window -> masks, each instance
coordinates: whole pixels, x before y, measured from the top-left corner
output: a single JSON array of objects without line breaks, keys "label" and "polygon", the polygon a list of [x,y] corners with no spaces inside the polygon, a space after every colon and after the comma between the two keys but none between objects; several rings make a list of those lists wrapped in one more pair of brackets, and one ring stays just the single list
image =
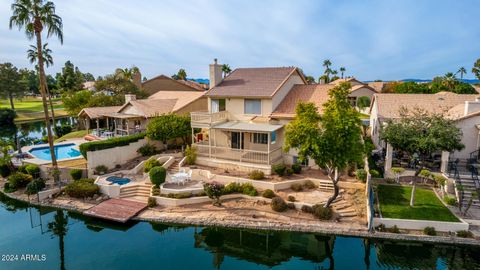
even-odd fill
[{"label": "window", "polygon": [[244,114],[252,114],[261,115],[261,100],[259,99],[245,99],[244,102]]},{"label": "window", "polygon": [[272,132],[271,133],[271,144],[274,144],[276,141],[276,132],[274,131]]},{"label": "window", "polygon": [[227,110],[226,109],[226,104],[225,99],[212,99],[211,102],[211,112],[213,113],[223,111]]},{"label": "window", "polygon": [[268,144],[268,134],[260,133],[253,133],[251,137],[251,141],[256,144]]}]

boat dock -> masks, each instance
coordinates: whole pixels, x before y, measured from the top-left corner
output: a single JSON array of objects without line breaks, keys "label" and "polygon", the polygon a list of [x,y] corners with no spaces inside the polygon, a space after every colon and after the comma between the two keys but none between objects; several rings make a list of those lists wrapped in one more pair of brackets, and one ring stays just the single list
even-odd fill
[{"label": "boat dock", "polygon": [[120,199],[109,199],[83,212],[84,215],[100,218],[114,221],[124,223],[126,222],[135,216],[141,211],[147,207],[147,204],[139,202]]}]

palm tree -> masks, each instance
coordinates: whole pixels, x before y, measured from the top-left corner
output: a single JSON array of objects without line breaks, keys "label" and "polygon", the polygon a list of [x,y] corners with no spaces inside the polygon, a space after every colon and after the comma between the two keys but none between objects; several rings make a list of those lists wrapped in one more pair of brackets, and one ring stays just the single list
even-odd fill
[{"label": "palm tree", "polygon": [[[42,54],[43,60],[47,68],[53,65],[53,59],[51,55],[52,51],[52,50],[48,48],[48,43],[45,43],[42,48]],[[31,49],[30,48],[27,52],[27,56],[31,64],[37,62],[38,55],[38,51],[35,45],[30,45]],[[51,95],[47,84],[45,87],[47,94],[50,106],[52,118],[52,124],[55,125],[55,116],[54,112],[53,103],[51,99]]]},{"label": "palm tree", "polygon": [[[30,40],[36,37],[36,47],[38,55],[42,55],[42,38],[41,34],[44,28],[47,30],[47,37],[54,36],[58,37],[61,43],[63,44],[63,25],[61,17],[55,14],[55,6],[53,2],[45,2],[42,0],[15,0],[11,7],[13,13],[9,21],[9,28],[12,29],[14,25],[20,29],[18,30],[24,29],[27,37]],[[38,57],[38,62],[40,82],[40,91],[42,99],[49,145],[51,155],[53,171],[58,172],[58,167],[54,149],[52,131],[50,123],[46,95],[46,78],[44,68],[44,61],[43,57]],[[59,183],[59,174],[54,172],[54,181]]]},{"label": "palm tree", "polygon": [[331,73],[333,76],[332,75],[332,80],[333,82],[334,78],[338,78],[337,73],[338,75],[338,71],[336,70],[332,70]]},{"label": "palm tree", "polygon": [[125,69],[117,68],[115,71],[115,77],[120,78],[126,79],[127,80],[132,81],[133,79],[134,74],[138,73],[139,71],[138,67],[134,66],[130,67],[132,68],[123,68]]},{"label": "palm tree", "polygon": [[231,69],[229,65],[227,64],[223,64],[222,67],[222,71],[224,74],[224,78],[229,74],[231,73]]},{"label": "palm tree", "polygon": [[339,69],[341,73],[341,77],[343,80],[344,76],[344,72],[346,71],[345,67],[340,67],[340,69]]},{"label": "palm tree", "polygon": [[65,247],[64,238],[66,235],[68,231],[68,218],[63,211],[64,210],[56,210],[56,214],[54,216],[54,221],[48,223],[48,227],[52,234],[58,236],[59,240],[60,258],[60,269],[62,270],[66,269],[65,266]]},{"label": "palm tree", "polygon": [[329,74],[331,74],[332,70],[331,71],[330,67],[332,64],[330,60],[328,59],[327,59],[323,61],[323,65],[325,68],[324,75],[326,75],[326,83],[328,83],[330,81]]},{"label": "palm tree", "polygon": [[458,74],[460,74],[460,79],[463,80],[463,77],[467,72],[465,67],[460,67],[456,74],[460,73]]},{"label": "palm tree", "polygon": [[457,81],[457,79],[453,73],[449,72],[450,73],[446,73],[443,79],[443,81],[444,85],[450,89],[453,89]]}]

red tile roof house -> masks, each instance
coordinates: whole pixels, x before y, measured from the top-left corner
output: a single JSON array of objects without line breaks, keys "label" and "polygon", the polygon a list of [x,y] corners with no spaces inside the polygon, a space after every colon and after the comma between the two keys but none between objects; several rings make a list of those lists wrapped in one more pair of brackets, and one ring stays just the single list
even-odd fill
[{"label": "red tile roof house", "polygon": [[444,113],[445,116],[454,120],[458,128],[460,128],[463,134],[462,143],[466,146],[463,150],[450,153],[446,152],[438,153],[435,161],[438,170],[448,175],[449,167],[447,162],[459,159],[460,163],[458,166],[461,174],[465,170],[470,182],[472,180],[470,172],[466,171],[468,162],[478,163],[478,152],[480,145],[480,94],[458,94],[447,92],[440,92],[435,94],[375,94],[370,108],[370,130],[372,139],[377,148],[385,150],[385,159],[384,168],[387,176],[392,176],[390,170],[392,166],[392,162],[396,161],[393,156],[394,149],[387,143],[379,139],[381,126],[389,119],[395,119],[400,117],[399,111],[403,107],[411,110],[415,108],[419,108],[431,113]]},{"label": "red tile roof house", "polygon": [[[261,170],[270,175],[272,164],[281,163],[291,164],[297,161],[297,154],[293,149],[288,153],[283,153],[284,129],[285,125],[294,118],[296,105],[301,101],[315,103],[321,112],[322,106],[328,99],[328,90],[336,86],[333,84],[322,84],[308,85],[299,69],[294,67],[237,68],[225,78],[222,77],[221,65],[216,61],[210,65],[210,89],[206,94],[208,101],[208,111],[196,112],[191,113],[192,132],[201,128],[200,132],[194,134],[193,141],[198,150],[197,164],[243,171]],[[376,91],[364,85],[352,91],[352,97],[368,88],[368,95],[372,95]]]}]

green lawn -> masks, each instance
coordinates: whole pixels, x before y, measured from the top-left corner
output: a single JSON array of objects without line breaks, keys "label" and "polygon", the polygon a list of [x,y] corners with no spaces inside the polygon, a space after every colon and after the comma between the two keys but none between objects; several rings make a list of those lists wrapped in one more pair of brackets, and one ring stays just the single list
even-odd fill
[{"label": "green lawn", "polygon": [[77,138],[81,138],[87,135],[87,130],[81,130],[79,131],[75,131],[67,134],[55,140],[55,142],[60,142],[69,139]]},{"label": "green lawn", "polygon": [[[17,118],[15,119],[17,122],[22,121],[27,121],[41,119],[44,117],[42,100],[40,98],[36,98],[28,97],[30,98],[18,99],[14,99],[14,106],[17,113]],[[56,116],[65,116],[69,114],[63,109],[63,105],[60,99],[58,98],[56,99],[52,99],[53,104]],[[10,108],[10,104],[9,100],[0,100],[0,108]]]},{"label": "green lawn", "polygon": [[417,220],[449,221],[454,222],[459,221],[442,203],[437,197],[432,190],[417,187],[415,194],[415,207],[409,207],[412,186],[383,185],[378,185],[378,195],[381,213],[383,217],[388,218],[410,219]]}]

